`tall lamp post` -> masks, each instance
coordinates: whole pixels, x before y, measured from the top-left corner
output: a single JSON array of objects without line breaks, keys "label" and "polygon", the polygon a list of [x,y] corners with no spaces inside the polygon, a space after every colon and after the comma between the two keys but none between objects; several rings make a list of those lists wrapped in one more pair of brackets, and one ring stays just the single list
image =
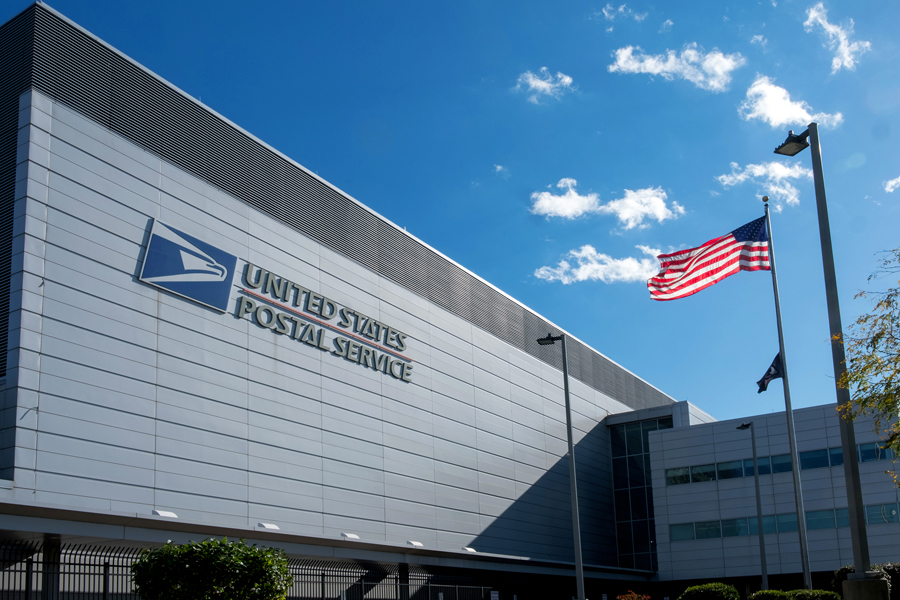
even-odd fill
[{"label": "tall lamp post", "polygon": [[[841,387],[839,383],[846,372],[840,312],[823,174],[821,151],[816,123],[812,122],[806,131],[796,136],[791,130],[786,141],[775,149],[775,153],[786,156],[794,156],[812,144],[811,151],[826,293],[837,401],[839,407],[848,404],[851,400],[848,388]],[[870,567],[870,562],[858,464],[856,458],[855,431],[851,420],[839,418],[851,537],[855,570],[854,579],[863,578]]]},{"label": "tall lamp post", "polygon": [[751,433],[753,465],[755,484],[758,532],[760,551],[761,573],[761,590],[769,590],[768,583],[766,553],[764,534],[763,516],[761,502],[759,471],[754,422],[750,421],[749,423],[743,423],[735,429],[742,430],[750,429]]},{"label": "tall lamp post", "polygon": [[574,547],[577,587],[577,600],[586,600],[585,594],[580,529],[576,479],[576,474],[569,386],[569,378],[567,364],[566,336],[562,334],[558,336],[552,336],[549,332],[546,337],[535,340],[541,346],[554,345],[556,341],[562,341],[562,356],[564,383],[564,392],[567,428],[569,468],[570,490],[572,509]]}]

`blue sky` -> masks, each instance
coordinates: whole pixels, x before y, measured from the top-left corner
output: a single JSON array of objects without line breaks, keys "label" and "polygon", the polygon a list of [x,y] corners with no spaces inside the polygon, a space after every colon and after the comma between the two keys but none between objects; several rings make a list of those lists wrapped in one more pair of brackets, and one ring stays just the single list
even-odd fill
[{"label": "blue sky", "polygon": [[[767,272],[740,273],[687,299],[651,302],[644,281],[657,269],[656,253],[699,245],[762,215],[761,194],[770,195],[794,407],[834,402],[835,397],[809,150],[791,159],[772,154],[790,129],[801,132],[812,119],[819,123],[844,326],[871,306],[853,295],[888,283],[866,284],[880,250],[897,247],[900,218],[900,47],[896,35],[900,3],[883,0],[863,3],[798,1],[651,3],[462,1],[450,3],[394,2],[131,2],[56,0],[51,6],[191,95],[677,399],[688,400],[720,419],[784,410],[781,384],[758,396],[755,384],[778,350],[771,279]],[[3,22],[29,5],[17,0],[0,9]]]}]

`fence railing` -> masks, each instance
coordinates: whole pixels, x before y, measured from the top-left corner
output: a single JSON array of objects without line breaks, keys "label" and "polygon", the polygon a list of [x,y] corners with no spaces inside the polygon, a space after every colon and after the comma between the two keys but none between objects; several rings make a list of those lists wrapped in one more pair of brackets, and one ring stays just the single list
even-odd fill
[{"label": "fence railing", "polygon": [[[58,545],[0,541],[0,600],[139,600],[132,583],[131,566],[140,554],[140,549],[81,545]],[[431,573],[412,566],[402,572],[397,565],[374,563],[339,563],[324,561],[293,559],[288,562],[294,583],[287,594],[288,600],[498,600],[499,594],[495,587],[475,584],[460,577]]]}]

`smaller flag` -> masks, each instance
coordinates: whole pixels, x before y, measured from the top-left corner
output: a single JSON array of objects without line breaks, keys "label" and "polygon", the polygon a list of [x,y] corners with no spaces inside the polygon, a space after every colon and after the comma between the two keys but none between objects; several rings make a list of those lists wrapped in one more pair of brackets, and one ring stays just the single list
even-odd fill
[{"label": "smaller flag", "polygon": [[653,300],[664,301],[678,299],[692,295],[740,271],[770,270],[768,235],[765,216],[748,223],[723,236],[713,239],[698,247],[658,256],[661,266],[658,274],[648,280],[647,285]]},{"label": "smaller flag", "polygon": [[783,369],[781,356],[779,352],[765,374],[757,383],[759,387],[758,392],[759,393],[766,391],[769,383],[775,379],[783,377]]}]

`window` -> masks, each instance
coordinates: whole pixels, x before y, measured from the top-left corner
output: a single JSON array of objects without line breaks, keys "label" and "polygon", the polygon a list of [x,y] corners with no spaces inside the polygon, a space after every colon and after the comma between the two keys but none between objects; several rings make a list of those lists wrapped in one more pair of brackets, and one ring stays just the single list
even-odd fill
[{"label": "window", "polygon": [[621,489],[614,492],[615,504],[615,513],[617,521],[631,521],[630,500],[629,489]]},{"label": "window", "polygon": [[642,487],[650,482],[645,482],[644,459],[642,455],[627,456],[628,470],[628,475],[629,487]]},{"label": "window", "polygon": [[880,505],[866,506],[866,518],[868,524],[876,524],[898,522],[898,505],[894,503]]},{"label": "window", "polygon": [[627,488],[628,484],[627,459],[623,458],[618,458],[612,460],[613,466],[613,478],[614,488],[617,489]]},{"label": "window", "polygon": [[833,510],[823,510],[819,511],[806,511],[806,524],[808,530],[831,529],[836,527],[835,515]]},{"label": "window", "polygon": [[891,449],[882,447],[881,444],[875,443],[870,443],[866,444],[858,444],[859,460],[861,462],[869,462],[881,460],[890,460],[893,458]]},{"label": "window", "polygon": [[642,442],[641,423],[633,423],[625,425],[627,454],[630,455],[639,454],[643,454]]},{"label": "window", "polygon": [[660,430],[673,428],[673,421],[672,417],[666,417],[664,418],[658,419],[658,428]]},{"label": "window", "polygon": [[717,476],[719,480],[743,477],[743,462],[739,460],[737,461],[732,461],[720,463],[717,464]]},{"label": "window", "polygon": [[633,488],[630,490],[632,518],[634,520],[641,520],[649,518],[646,497],[646,488]]},{"label": "window", "polygon": [[784,454],[771,457],[771,467],[772,473],[790,472],[792,469],[791,458],[790,454]]},{"label": "window", "polygon": [[695,466],[691,468],[691,482],[697,482],[712,481],[716,480],[716,469],[714,464],[710,464],[708,465]]},{"label": "window", "polygon": [[626,455],[626,451],[624,426],[616,426],[610,428],[611,448],[612,457],[622,457]]},{"label": "window", "polygon": [[837,527],[849,527],[849,519],[848,508],[835,508],[836,523]]},{"label": "window", "polygon": [[700,539],[717,538],[721,537],[720,522],[718,521],[710,521],[708,522],[699,522],[695,523],[696,539]]},{"label": "window", "polygon": [[637,553],[646,552],[650,552],[650,534],[648,521],[644,520],[642,521],[636,521],[632,522],[634,551]]},{"label": "window", "polygon": [[658,429],[657,422],[655,421],[643,421],[642,424],[642,437],[644,453],[649,453],[649,432],[654,431]]},{"label": "window", "polygon": [[828,451],[826,448],[821,450],[817,450],[799,453],[800,469],[809,469],[830,467]]},{"label": "window", "polygon": [[682,541],[695,539],[694,532],[694,523],[685,523],[687,524],[670,525],[670,541]]},{"label": "window", "polygon": [[740,519],[734,519],[722,520],[721,523],[722,537],[728,537],[745,536],[750,535],[750,531],[747,518],[742,518]]},{"label": "window", "polygon": [[[766,475],[771,473],[769,457],[758,457],[759,475]],[[753,459],[745,459],[744,464],[745,476],[750,477],[754,476]]]},{"label": "window", "polygon": [[841,446],[836,448],[830,448],[828,449],[831,467],[842,466],[843,464],[843,456]]},{"label": "window", "polygon": [[666,484],[669,485],[685,484],[690,483],[690,467],[679,467],[681,468],[666,469]]},{"label": "window", "polygon": [[[768,516],[763,516],[764,532],[766,534],[772,534],[777,533],[776,518],[773,514]],[[758,535],[758,526],[756,517],[752,517],[748,519],[750,535]]]},{"label": "window", "polygon": [[776,516],[777,528],[778,533],[794,532],[798,531],[797,513],[790,513],[788,514],[780,514]]}]

